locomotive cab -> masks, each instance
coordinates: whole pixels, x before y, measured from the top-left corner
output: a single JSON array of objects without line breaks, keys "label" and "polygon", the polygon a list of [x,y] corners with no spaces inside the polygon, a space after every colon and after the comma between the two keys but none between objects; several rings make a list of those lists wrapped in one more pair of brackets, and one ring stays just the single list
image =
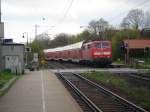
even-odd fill
[{"label": "locomotive cab", "polygon": [[111,42],[109,41],[98,41],[100,42],[95,42],[94,45],[92,52],[93,60],[94,62],[102,64],[111,64],[112,52]]}]

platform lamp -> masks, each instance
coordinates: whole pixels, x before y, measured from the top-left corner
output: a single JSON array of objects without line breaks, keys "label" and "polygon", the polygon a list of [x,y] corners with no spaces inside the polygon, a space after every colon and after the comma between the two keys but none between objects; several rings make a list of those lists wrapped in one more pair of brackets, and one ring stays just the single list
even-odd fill
[{"label": "platform lamp", "polygon": [[[28,45],[28,32],[24,32],[22,37],[25,38],[25,34],[26,34],[27,42],[27,47]],[[28,52],[25,53],[26,58],[25,63],[26,67],[28,64]]]},{"label": "platform lamp", "polygon": [[26,34],[27,40],[27,46],[28,44],[28,33],[26,32],[24,32],[22,37],[25,38],[25,34]]}]

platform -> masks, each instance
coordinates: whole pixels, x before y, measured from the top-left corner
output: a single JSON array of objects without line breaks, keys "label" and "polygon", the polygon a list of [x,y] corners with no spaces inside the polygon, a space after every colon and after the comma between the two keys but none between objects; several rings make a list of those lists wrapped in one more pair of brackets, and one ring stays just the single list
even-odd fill
[{"label": "platform", "polygon": [[40,71],[30,72],[20,78],[4,96],[0,98],[0,112],[82,112],[81,108],[79,106],[66,89],[58,79],[55,75],[48,70],[42,70],[44,71]]}]

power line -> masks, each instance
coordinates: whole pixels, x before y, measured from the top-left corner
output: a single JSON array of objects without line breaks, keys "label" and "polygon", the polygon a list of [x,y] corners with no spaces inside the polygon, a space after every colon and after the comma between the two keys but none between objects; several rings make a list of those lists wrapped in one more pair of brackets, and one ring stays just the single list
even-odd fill
[{"label": "power line", "polygon": [[[119,17],[120,19],[121,15],[127,14],[126,13],[128,10],[125,11],[119,14],[118,15],[113,17],[114,18],[110,18],[111,21],[116,21],[118,19],[115,19]],[[144,1],[141,3],[140,3],[133,8],[136,8],[142,6],[150,2],[150,1],[146,0]]]},{"label": "power line", "polygon": [[[64,12],[63,19],[60,20],[58,23],[58,25],[55,26],[56,27],[59,25],[60,26],[59,24],[62,24],[62,23],[66,17],[65,16],[67,16],[67,14],[69,11],[71,7],[70,4],[72,5],[74,3],[72,2],[73,0],[69,3],[69,6],[67,8],[68,2],[69,2],[68,0],[66,2],[61,12],[63,13]],[[43,33],[48,32],[49,30],[52,30],[51,28],[46,30],[46,31],[43,32]],[[66,11],[65,10],[66,10]],[[64,11],[65,11],[65,12]]]},{"label": "power line", "polygon": [[62,11],[60,12],[64,13],[68,5],[69,0],[66,0],[66,2]]},{"label": "power line", "polygon": [[74,0],[71,0],[68,7],[67,8],[61,20],[59,21],[57,26],[58,26],[57,30],[59,30],[61,25],[62,25],[69,12],[69,11],[71,8],[73,4]]},{"label": "power line", "polygon": [[65,13],[64,14],[64,15],[61,21],[60,22],[61,25],[67,16],[70,9],[71,8],[74,1],[75,0],[71,0],[71,1]]}]

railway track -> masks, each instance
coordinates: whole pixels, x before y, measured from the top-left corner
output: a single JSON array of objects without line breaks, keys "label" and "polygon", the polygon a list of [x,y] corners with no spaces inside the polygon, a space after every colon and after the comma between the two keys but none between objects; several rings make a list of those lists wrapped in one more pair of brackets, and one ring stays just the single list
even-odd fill
[{"label": "railway track", "polygon": [[143,109],[130,102],[115,94],[108,90],[93,82],[85,78],[80,76],[80,75],[72,73],[59,73],[59,75],[63,81],[65,81],[72,89],[86,104],[92,111],[88,111],[91,112],[145,112],[147,111]]},{"label": "railway track", "polygon": [[47,68],[54,69],[67,69],[80,68],[89,68],[89,67],[85,65],[81,65],[76,63],[73,63],[69,62],[71,63],[67,62],[61,61],[63,62],[59,61],[49,61],[47,65],[49,67]]},{"label": "railway track", "polygon": [[52,61],[54,62],[48,63],[49,68],[54,69],[66,69],[67,67],[60,63],[56,62]]},{"label": "railway track", "polygon": [[48,61],[47,67],[51,69],[66,69],[81,68],[121,68],[124,66],[120,65],[114,64],[116,65],[113,64],[109,66],[103,67],[98,65],[94,65],[94,67],[92,63],[91,65],[89,64],[90,65],[85,65],[77,63],[74,63],[62,61]]},{"label": "railway track", "polygon": [[146,81],[150,81],[150,75],[147,74],[147,75],[140,73],[116,73],[116,75],[122,76],[126,76],[136,79]]},{"label": "railway track", "polygon": [[149,74],[135,73],[115,73],[117,74],[114,73],[113,75],[117,75],[121,77],[125,77],[125,78],[128,82],[134,86],[140,87],[144,86],[142,87],[146,88],[150,89],[150,75]]},{"label": "railway track", "polygon": [[133,73],[131,74],[130,72],[129,76],[134,78],[146,81],[150,81],[150,75],[139,74]]}]

